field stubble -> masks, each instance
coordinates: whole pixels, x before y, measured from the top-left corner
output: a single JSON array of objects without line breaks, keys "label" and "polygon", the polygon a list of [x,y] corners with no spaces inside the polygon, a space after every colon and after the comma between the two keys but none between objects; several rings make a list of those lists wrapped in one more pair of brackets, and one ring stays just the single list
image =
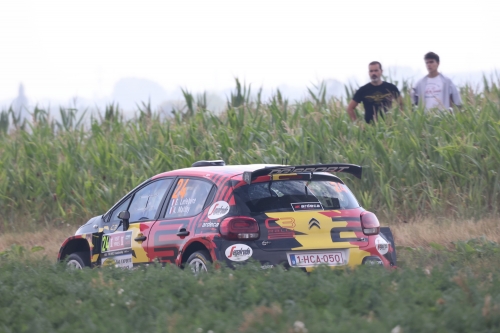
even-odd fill
[{"label": "field stubble", "polygon": [[[454,242],[480,238],[483,237],[490,241],[500,244],[500,223],[496,218],[482,219],[478,221],[470,220],[439,220],[429,218],[418,221],[414,221],[407,223],[395,223],[389,225],[393,232],[397,248],[420,248],[427,249],[432,248],[432,244],[439,244],[446,248],[451,249],[455,247]],[[69,225],[64,225],[57,228],[49,228],[43,227],[35,231],[11,232],[0,235],[0,252],[7,250],[14,245],[21,246],[27,250],[37,247],[43,247],[33,255],[40,258],[45,256],[51,260],[55,260],[61,244],[68,237],[74,234],[76,227]]]}]

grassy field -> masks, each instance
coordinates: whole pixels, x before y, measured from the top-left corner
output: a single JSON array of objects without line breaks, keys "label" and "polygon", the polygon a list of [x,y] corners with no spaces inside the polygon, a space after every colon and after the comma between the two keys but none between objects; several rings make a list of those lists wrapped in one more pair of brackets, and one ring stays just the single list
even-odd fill
[{"label": "grassy field", "polygon": [[111,268],[77,271],[68,271],[48,260],[35,260],[26,254],[12,253],[0,255],[0,332],[140,332],[189,332],[193,333],[256,332],[399,332],[498,332],[500,327],[500,248],[497,243],[475,240],[457,243],[456,249],[401,250],[400,255],[406,264],[401,268],[389,271],[378,267],[363,267],[353,270],[318,269],[309,275],[298,270],[285,271],[280,268],[262,271],[258,265],[246,265],[236,270],[220,269],[196,277],[189,271],[170,266],[164,267],[149,266],[130,271]]},{"label": "grassy field", "polygon": [[239,85],[228,101],[228,109],[218,116],[207,111],[202,98],[198,99],[186,92],[186,107],[170,118],[154,112],[146,105],[139,107],[133,119],[124,119],[116,105],[109,106],[101,117],[71,109],[60,109],[60,121],[53,120],[43,109],[35,108],[30,122],[24,122],[7,110],[0,111],[0,230],[24,230],[35,227],[80,224],[90,217],[104,212],[117,200],[141,181],[157,173],[191,165],[195,160],[223,158],[228,164],[265,163],[280,163],[284,159],[293,164],[306,163],[347,162],[365,166],[362,180],[343,176],[364,207],[377,213],[385,224],[431,217],[474,219],[497,216],[500,199],[500,120],[500,91],[496,84],[489,84],[478,94],[465,87],[462,92],[465,106],[454,114],[424,114],[422,110],[412,109],[406,89],[402,89],[405,99],[404,111],[392,110],[385,120],[373,125],[350,121],[345,111],[345,101],[336,99],[325,100],[325,88],[310,89],[310,99],[290,103],[278,93],[269,100],[250,99],[248,89]]}]

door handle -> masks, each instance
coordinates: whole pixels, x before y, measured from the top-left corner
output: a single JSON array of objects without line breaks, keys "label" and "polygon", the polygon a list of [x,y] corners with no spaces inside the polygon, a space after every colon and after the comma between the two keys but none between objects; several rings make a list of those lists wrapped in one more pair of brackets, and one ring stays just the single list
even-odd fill
[{"label": "door handle", "polygon": [[187,228],[182,227],[180,229],[179,227],[178,233],[176,235],[181,237],[183,236],[187,236],[191,233],[185,229]]},{"label": "door handle", "polygon": [[136,241],[142,241],[146,240],[147,237],[143,235],[141,236],[139,236],[134,239]]}]

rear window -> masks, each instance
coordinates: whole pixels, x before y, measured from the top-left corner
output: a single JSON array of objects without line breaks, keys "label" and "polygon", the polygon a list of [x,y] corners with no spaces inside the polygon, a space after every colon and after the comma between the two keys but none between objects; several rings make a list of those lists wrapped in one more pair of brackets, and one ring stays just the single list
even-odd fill
[{"label": "rear window", "polygon": [[254,213],[270,212],[293,211],[316,210],[348,209],[360,207],[352,192],[343,184],[328,180],[286,180],[284,181],[277,181],[257,183],[246,185],[236,189],[234,193],[236,201],[239,207]]}]

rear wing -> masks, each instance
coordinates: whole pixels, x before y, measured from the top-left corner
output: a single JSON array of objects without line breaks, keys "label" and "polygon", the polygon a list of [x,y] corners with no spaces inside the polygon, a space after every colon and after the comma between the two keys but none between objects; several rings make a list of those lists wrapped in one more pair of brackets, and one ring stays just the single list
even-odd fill
[{"label": "rear wing", "polygon": [[307,173],[322,172],[342,172],[351,174],[360,179],[362,174],[362,167],[357,165],[351,164],[342,164],[337,163],[333,164],[324,164],[310,165],[288,166],[276,166],[268,167],[256,170],[252,172],[243,172],[243,180],[249,184],[258,177],[267,175],[282,174]]}]

